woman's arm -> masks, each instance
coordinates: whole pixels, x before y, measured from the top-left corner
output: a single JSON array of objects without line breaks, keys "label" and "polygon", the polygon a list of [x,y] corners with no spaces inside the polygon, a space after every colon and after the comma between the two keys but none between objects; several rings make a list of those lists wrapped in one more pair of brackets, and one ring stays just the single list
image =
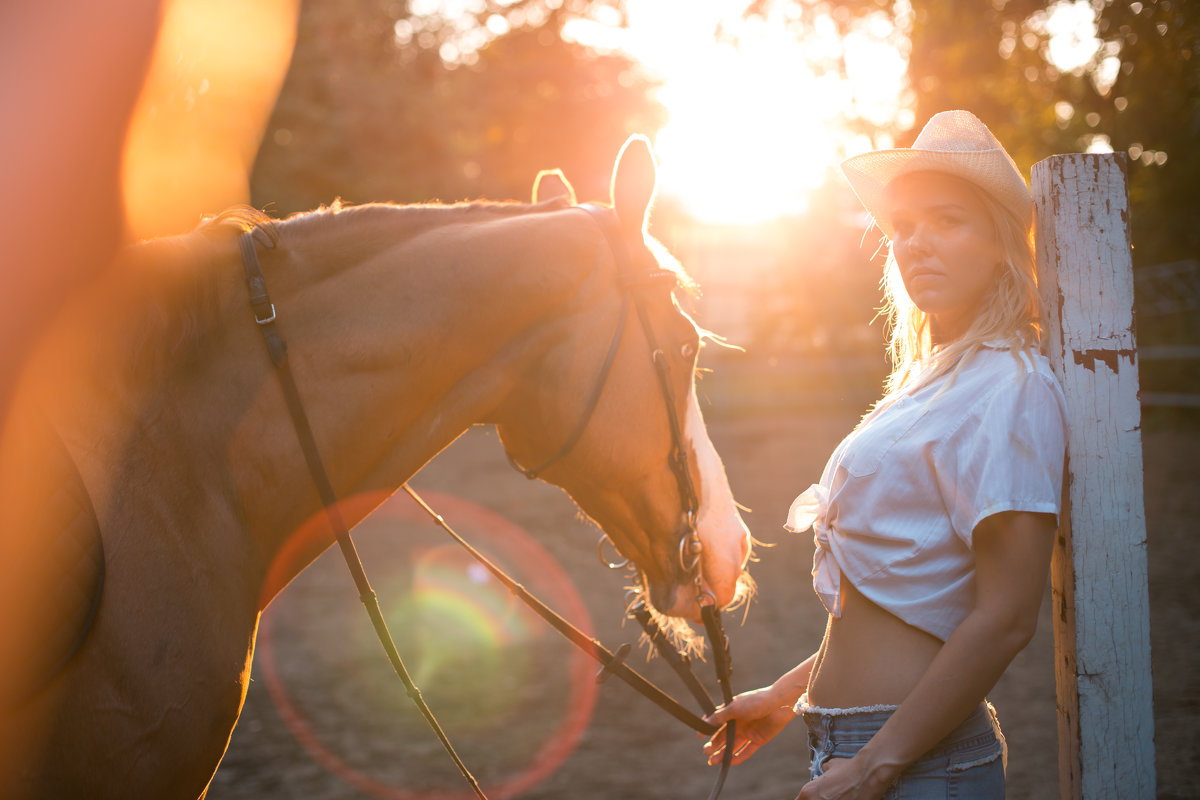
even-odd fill
[{"label": "woman's arm", "polygon": [[[739,694],[730,704],[719,709],[705,719],[712,724],[722,726],[730,720],[737,720],[732,764],[736,765],[749,758],[783,729],[795,716],[794,706],[807,687],[810,675],[817,657],[815,653],[775,681],[771,686]],[[725,732],[722,727],[703,747],[710,766],[721,762],[725,745]]]},{"label": "woman's arm", "polygon": [[807,784],[797,800],[816,798],[879,798],[906,766],[918,759],[964,720],[992,688],[1016,654],[1028,644],[1035,631],[1051,555],[1056,524],[1053,515],[1023,512],[1006,512],[986,518],[974,531],[974,551],[976,559],[976,594],[974,608],[945,643],[920,680],[885,725],[852,759],[831,761],[822,777]]}]

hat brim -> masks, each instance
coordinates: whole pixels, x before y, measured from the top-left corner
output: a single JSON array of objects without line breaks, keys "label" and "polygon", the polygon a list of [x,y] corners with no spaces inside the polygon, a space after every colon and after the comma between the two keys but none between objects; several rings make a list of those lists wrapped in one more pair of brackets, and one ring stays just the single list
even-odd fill
[{"label": "hat brim", "polygon": [[905,148],[897,148],[867,152],[847,159],[840,166],[857,197],[889,239],[893,238],[894,230],[889,221],[890,211],[886,189],[895,178],[912,173],[930,171],[950,174],[968,181],[994,196],[1001,204],[1010,209],[1028,229],[1032,219],[1032,201],[1028,188],[1009,157],[1001,150],[993,149],[977,151],[936,151]]}]

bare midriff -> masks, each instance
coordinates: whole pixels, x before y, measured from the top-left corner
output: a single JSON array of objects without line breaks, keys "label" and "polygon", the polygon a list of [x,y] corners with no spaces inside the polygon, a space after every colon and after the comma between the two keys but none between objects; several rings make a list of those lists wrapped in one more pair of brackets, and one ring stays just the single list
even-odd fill
[{"label": "bare midriff", "polygon": [[909,625],[865,598],[848,580],[842,579],[842,615],[838,618],[831,617],[808,683],[808,703],[827,708],[847,708],[880,705],[899,705],[921,678],[942,646],[942,642],[930,634]]}]

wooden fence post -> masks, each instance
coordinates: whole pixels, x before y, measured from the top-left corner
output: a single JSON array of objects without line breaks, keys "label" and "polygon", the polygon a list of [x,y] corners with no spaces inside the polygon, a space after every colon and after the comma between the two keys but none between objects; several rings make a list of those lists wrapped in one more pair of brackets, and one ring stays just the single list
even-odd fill
[{"label": "wooden fence post", "polygon": [[1048,355],[1066,393],[1068,420],[1068,456],[1063,511],[1052,568],[1061,799],[1153,800],[1156,792],[1146,548],[1137,353],[1133,327],[1133,286],[1125,158],[1123,154],[1069,154],[1050,157],[1032,167],[1032,189],[1035,200],[1039,281],[1048,319]]}]

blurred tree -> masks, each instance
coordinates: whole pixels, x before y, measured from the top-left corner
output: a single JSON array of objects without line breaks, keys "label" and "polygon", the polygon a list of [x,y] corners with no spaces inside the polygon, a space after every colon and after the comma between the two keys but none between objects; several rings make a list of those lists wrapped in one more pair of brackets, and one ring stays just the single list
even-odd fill
[{"label": "blurred tree", "polygon": [[612,3],[550,0],[466,3],[467,13],[451,17],[437,16],[434,4],[385,0],[305,0],[292,64],[257,160],[252,183],[254,205],[271,205],[278,214],[307,209],[340,197],[349,202],[457,200],[486,196],[496,199],[527,199],[537,169],[561,167],[584,197],[605,199],[611,160],[626,137],[635,130],[652,133],[663,124],[663,109],[648,96],[653,85],[627,57],[596,54],[561,37],[564,22]]},{"label": "blurred tree", "polygon": [[1069,98],[1075,105],[1072,132],[1105,134],[1115,150],[1128,152],[1131,161],[1130,178],[1135,267],[1185,259],[1200,259],[1200,195],[1195,191],[1200,182],[1200,36],[1200,4],[1194,2],[1151,0],[1147,2],[1120,2],[1105,6],[1098,22],[1103,45],[1097,67],[1111,66],[1115,78],[1109,91],[1085,91]]},{"label": "blurred tree", "polygon": [[564,41],[560,34],[564,15],[556,10],[541,27],[515,30],[482,48],[476,65],[458,71],[453,85],[455,106],[470,110],[452,131],[464,177],[455,196],[527,197],[536,169],[559,166],[573,183],[581,199],[607,200],[612,160],[628,135],[637,131],[653,135],[665,122],[665,111],[646,96],[653,84],[629,58],[619,55],[590,53],[580,45]]},{"label": "blurred tree", "polygon": [[984,120],[1002,142],[1027,176],[1033,163],[1051,153],[1074,148],[1055,122],[1055,103],[1060,97],[1056,81],[1061,77],[1058,70],[1029,45],[1039,39],[1019,36],[1028,18],[1045,4],[1032,0],[1011,0],[1005,3],[956,3],[921,0],[913,4],[911,19],[909,73],[915,126],[899,137],[908,146],[926,120],[940,111],[965,107]]},{"label": "blurred tree", "polygon": [[[882,121],[860,117],[847,120],[847,130],[867,133],[878,143],[893,138],[900,147],[909,144],[932,113],[953,108],[971,109],[997,134],[1026,174],[1033,163],[1057,152],[1074,152],[1107,146],[1129,154],[1135,267],[1196,257],[1200,249],[1200,199],[1193,189],[1200,174],[1200,151],[1192,145],[1200,139],[1200,3],[1177,0],[999,0],[968,2],[949,0],[753,0],[746,13],[759,15],[784,5],[799,38],[812,34],[818,19],[834,24],[843,36],[882,14],[896,26],[896,45],[908,56],[908,93],[895,120]],[[1052,17],[1069,11],[1079,20],[1081,11],[1092,16],[1097,39],[1091,55],[1078,64],[1056,64]],[[844,51],[832,55],[826,68],[846,72]],[[1084,45],[1091,31],[1075,30]]]},{"label": "blurred tree", "polygon": [[922,121],[943,108],[972,107],[991,126],[1024,169],[1048,155],[1106,145],[1128,154],[1135,267],[1199,256],[1200,232],[1193,222],[1200,214],[1200,199],[1193,190],[1200,175],[1200,154],[1193,145],[1200,139],[1200,4],[1166,0],[1095,2],[1097,45],[1093,56],[1066,72],[1055,63],[1048,23],[1051,13],[1072,3],[1013,0],[994,4],[992,12],[974,13],[978,22],[972,26],[966,4],[916,2],[909,75],[916,95],[916,118]]}]

